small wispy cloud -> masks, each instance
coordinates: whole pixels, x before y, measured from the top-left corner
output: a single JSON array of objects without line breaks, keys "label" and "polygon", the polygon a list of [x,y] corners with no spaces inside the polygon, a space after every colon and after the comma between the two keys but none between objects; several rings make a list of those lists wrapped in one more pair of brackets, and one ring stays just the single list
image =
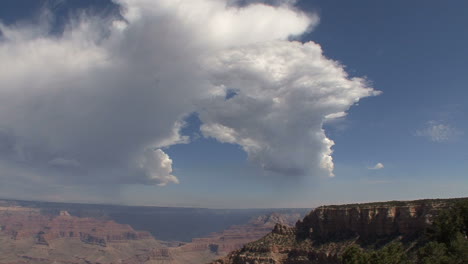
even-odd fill
[{"label": "small wispy cloud", "polygon": [[418,136],[424,137],[428,139],[433,142],[446,142],[451,140],[455,138],[461,134],[461,131],[460,131],[451,125],[440,121],[431,120],[426,123],[425,127],[416,131],[415,135]]},{"label": "small wispy cloud", "polygon": [[378,163],[375,165],[371,167],[368,167],[369,170],[379,170],[384,168],[384,165],[383,164],[379,162],[380,163]]}]

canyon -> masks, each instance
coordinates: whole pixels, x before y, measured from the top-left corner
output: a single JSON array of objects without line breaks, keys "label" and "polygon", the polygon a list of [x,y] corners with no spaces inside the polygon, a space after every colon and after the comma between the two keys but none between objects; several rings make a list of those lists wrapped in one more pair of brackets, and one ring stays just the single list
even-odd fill
[{"label": "canyon", "polygon": [[322,206],[312,211],[302,220],[297,222],[294,227],[277,224],[272,232],[259,240],[247,244],[242,248],[231,253],[226,257],[213,262],[213,264],[313,264],[341,264],[340,257],[349,246],[354,245],[364,248],[380,248],[393,242],[400,241],[408,251],[416,247],[425,230],[430,226],[441,211],[448,208],[457,202],[468,200],[468,198],[455,199],[420,200],[414,201],[395,201],[379,203],[355,204],[335,206]]},{"label": "canyon", "polygon": [[272,214],[255,217],[247,223],[243,225],[235,225],[221,232],[215,232],[206,237],[193,239],[191,243],[182,244],[177,250],[180,250],[185,252],[196,251],[204,251],[208,250],[217,255],[226,255],[232,251],[242,248],[242,246],[249,242],[254,241],[261,238],[273,230],[276,224],[280,224],[288,226],[293,226],[301,217],[300,213],[290,214],[272,213]]},{"label": "canyon", "polygon": [[[172,240],[168,241],[161,240],[152,232],[135,230],[130,224],[119,223],[112,219],[113,214],[122,214],[126,212],[133,212],[135,217],[141,217],[142,212],[149,212],[155,218],[159,208],[142,208],[148,211],[142,211],[133,207],[110,207],[106,206],[69,204],[0,200],[0,264],[14,264],[30,263],[34,264],[51,263],[76,264],[134,263],[157,264],[207,263],[214,260],[242,247],[246,243],[259,239],[271,231],[277,223],[292,225],[305,215],[306,209],[279,209],[277,213],[271,213],[265,210],[252,210],[228,212],[227,216],[234,215],[243,220],[247,214],[251,219],[243,222],[238,220],[236,224],[219,231],[220,224],[204,228],[213,232],[185,241]],[[161,208],[162,218],[167,217],[167,211],[180,212],[177,217],[189,215],[194,212],[191,208],[186,211],[181,209]],[[176,220],[177,224],[182,220],[186,221],[186,226],[179,226],[181,230],[191,226],[190,218]],[[165,226],[156,221],[159,226],[152,229],[170,228],[173,223],[169,222]],[[195,216],[199,215],[197,210]]]},{"label": "canyon", "polygon": [[58,215],[43,214],[39,209],[16,206],[0,206],[0,263],[65,263],[69,264],[76,263],[114,263],[113,261],[119,259],[126,263],[139,263],[138,256],[147,253],[148,248],[162,248],[161,243],[155,240],[150,233],[143,231],[135,231],[131,226],[109,221],[90,218],[81,218],[72,216],[66,211],[60,211]]},{"label": "canyon", "polygon": [[[396,241],[403,243],[406,250],[416,248],[426,229],[430,227],[440,213],[460,201],[468,201],[468,198],[407,201],[396,201],[372,203],[322,206],[311,211],[307,209],[284,209],[232,211],[211,211],[204,209],[162,208],[144,208],[48,203],[0,200],[0,264],[43,264],[47,263],[68,264],[109,264],[113,263],[144,264],[198,264],[203,263],[228,264],[342,264],[340,258],[349,246],[356,245],[362,248],[381,248]],[[225,223],[210,226],[212,222],[207,222],[204,228],[212,231],[201,235],[180,236],[180,232],[176,232],[175,238],[190,237],[189,241],[160,239],[154,230],[178,228],[171,222],[154,221],[158,226],[152,228],[153,232],[137,228],[127,223],[131,214],[135,218],[145,217],[145,225],[151,226],[149,219],[175,217],[180,230],[190,230],[194,225],[191,220],[199,218],[204,211],[216,216],[217,221],[233,217],[236,223],[220,230]]]}]

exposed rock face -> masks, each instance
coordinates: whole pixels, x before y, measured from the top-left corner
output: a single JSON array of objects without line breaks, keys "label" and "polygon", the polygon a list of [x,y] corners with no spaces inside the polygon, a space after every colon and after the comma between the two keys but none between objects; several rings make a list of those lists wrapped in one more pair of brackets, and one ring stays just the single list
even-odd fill
[{"label": "exposed rock face", "polygon": [[394,202],[331,206],[323,206],[314,210],[301,221],[298,221],[294,228],[277,225],[270,234],[259,240],[248,244],[241,249],[229,254],[226,258],[213,262],[220,264],[309,264],[317,263],[324,264],[332,264],[339,263],[339,257],[346,247],[354,243],[372,243],[390,241],[394,239],[410,241],[416,239],[442,210],[448,207],[458,199],[447,199],[445,200],[424,200],[405,202]]},{"label": "exposed rock face", "polygon": [[284,235],[294,235],[295,231],[295,229],[283,224],[277,223],[279,224],[276,224],[271,233],[275,234]]},{"label": "exposed rock face", "polygon": [[105,246],[107,242],[115,242],[151,238],[152,236],[147,232],[142,232],[136,231],[128,225],[119,224],[112,221],[104,221],[91,218],[81,218],[70,216],[69,212],[63,211],[57,216],[41,214],[38,209],[17,207],[0,207],[0,234],[8,236],[12,239],[17,240],[35,237],[38,244],[47,245],[50,240],[61,238],[74,238],[79,239],[85,243]]},{"label": "exposed rock face", "polygon": [[151,251],[162,247],[149,233],[136,231],[128,225],[124,225],[109,221],[90,218],[81,218],[72,216],[64,210],[57,215],[42,214],[40,209],[15,206],[1,206],[0,211],[0,263],[26,263],[30,264],[55,263],[79,264],[84,263],[130,263],[146,263],[139,260],[139,256],[146,256],[145,258],[150,259]]},{"label": "exposed rock face", "polygon": [[304,211],[297,210],[302,213],[274,213],[256,217],[244,225],[235,225],[223,231],[211,234],[204,238],[195,238],[189,243],[168,243],[164,245],[152,237],[149,233],[136,231],[130,226],[103,219],[88,217],[77,217],[64,208],[59,210],[39,207],[25,207],[18,204],[0,201],[0,264],[10,263],[47,264],[51,263],[74,264],[107,264],[111,263],[140,264],[194,264],[207,263],[225,255],[229,252],[240,248],[247,243],[259,239],[272,230],[276,223],[292,225],[303,216]]},{"label": "exposed rock face", "polygon": [[274,214],[258,216],[252,219],[246,225],[236,225],[218,233],[213,233],[205,238],[196,238],[191,241],[193,242],[181,246],[181,250],[188,251],[201,251],[208,250],[220,256],[226,255],[230,252],[242,248],[246,243],[260,239],[267,234],[272,231],[276,224],[282,224],[288,226],[293,226],[298,219],[302,216],[298,213],[292,214],[288,214],[272,213]]},{"label": "exposed rock face", "polygon": [[290,214],[272,213],[273,214],[264,215],[253,218],[245,225],[235,225],[221,232],[211,234],[207,237],[203,238],[194,238],[191,243],[184,244],[176,248],[170,248],[172,263],[206,263],[220,257],[225,256],[230,252],[241,248],[249,242],[254,241],[266,235],[274,228],[278,222],[285,226],[292,226],[297,220],[301,218],[301,214],[297,213]]},{"label": "exposed rock face", "polygon": [[442,201],[434,202],[426,202],[417,201],[403,203],[397,202],[343,206],[324,206],[317,208],[296,225],[298,232],[301,235],[317,240],[343,239],[352,237],[359,236],[361,240],[371,240],[380,237],[389,237],[397,235],[403,235],[405,236],[416,235],[421,232],[430,224],[441,209],[447,207],[447,202]]},{"label": "exposed rock face", "polygon": [[65,213],[82,218],[94,218],[104,220],[113,220],[118,223],[127,224],[138,230],[144,230],[149,232],[158,239],[168,241],[191,242],[193,238],[205,237],[214,232],[219,232],[228,228],[234,225],[243,225],[249,221],[252,217],[256,217],[260,215],[267,215],[275,212],[283,214],[287,214],[300,213],[302,216],[311,210],[305,209],[258,209],[242,210],[220,209],[188,208],[179,208],[148,206],[135,206],[88,204],[66,203],[14,200],[4,200],[0,199],[0,206],[14,206],[26,208],[37,208],[42,212],[49,215],[59,215],[60,212]]}]

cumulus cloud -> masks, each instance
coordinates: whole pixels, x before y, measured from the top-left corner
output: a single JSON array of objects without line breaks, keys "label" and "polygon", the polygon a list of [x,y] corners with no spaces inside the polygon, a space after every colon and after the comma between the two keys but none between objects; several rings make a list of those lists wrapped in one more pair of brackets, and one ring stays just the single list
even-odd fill
[{"label": "cumulus cloud", "polygon": [[136,159],[137,166],[141,171],[143,175],[144,184],[155,184],[160,186],[164,186],[169,183],[179,183],[179,179],[170,173],[172,173],[172,161],[166,153],[160,149],[148,149],[143,152],[141,156]]},{"label": "cumulus cloud", "polygon": [[384,165],[383,164],[379,162],[380,163],[378,163],[372,167],[368,167],[369,170],[379,170],[384,168]]},{"label": "cumulus cloud", "polygon": [[373,89],[369,88],[362,78],[349,78],[340,64],[323,56],[321,46],[312,42],[304,43],[284,41],[270,41],[222,50],[208,62],[216,85],[222,89],[235,89],[236,95],[226,100],[226,95],[222,93],[203,102],[203,108],[200,112],[200,117],[203,123],[201,130],[205,136],[216,138],[222,142],[240,144],[249,155],[249,159],[267,170],[284,174],[302,175],[307,174],[315,174],[325,171],[333,177],[332,147],[335,143],[327,138],[322,127],[326,120],[343,117],[346,111],[361,98],[377,94]]},{"label": "cumulus cloud", "polygon": [[416,131],[415,135],[418,136],[424,137],[434,142],[446,142],[453,139],[462,133],[452,126],[448,124],[438,121],[431,120],[426,123],[425,127]]},{"label": "cumulus cloud", "polygon": [[[318,44],[289,41],[293,37],[309,31],[319,22],[315,14],[306,14],[294,8],[291,1],[281,1],[275,6],[259,3],[237,6],[228,1],[210,0],[177,1],[169,0],[121,0],[123,20],[119,18],[82,17],[66,26],[63,34],[50,36],[36,26],[0,26],[2,37],[0,45],[0,159],[9,169],[8,175],[2,173],[0,181],[15,176],[15,168],[24,175],[31,175],[46,182],[52,179],[69,183],[96,182],[154,184],[178,183],[177,177],[172,174],[172,160],[163,150],[175,144],[188,143],[188,138],[180,134],[184,118],[191,113],[199,111],[203,135],[228,143],[239,144],[247,152],[250,161],[268,170],[284,174],[307,174],[324,172],[333,176],[332,140],[327,138],[321,124],[326,120],[344,116],[347,110],[361,98],[377,94],[363,79],[349,77],[339,63],[326,58]],[[236,90],[236,95],[226,101],[227,90]]]}]

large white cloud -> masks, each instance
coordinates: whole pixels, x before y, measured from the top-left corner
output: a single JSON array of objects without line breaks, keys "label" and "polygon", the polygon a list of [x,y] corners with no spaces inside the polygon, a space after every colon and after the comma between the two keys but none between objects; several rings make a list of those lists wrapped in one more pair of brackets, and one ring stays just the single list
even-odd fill
[{"label": "large white cloud", "polygon": [[223,50],[209,61],[210,69],[215,79],[215,84],[224,89],[232,89],[238,94],[226,101],[224,93],[205,101],[200,115],[203,122],[202,130],[205,135],[216,138],[221,141],[240,144],[248,154],[251,160],[266,169],[285,174],[320,174],[321,169],[327,171],[329,175],[333,175],[332,149],[333,141],[327,138],[322,127],[324,121],[336,117],[341,117],[346,110],[361,98],[375,94],[374,90],[367,87],[365,81],[359,78],[349,78],[340,64],[324,57],[320,46],[312,42],[305,43],[282,41],[270,41]]},{"label": "large white cloud", "polygon": [[[32,172],[38,178],[76,183],[88,182],[137,183],[162,185],[179,182],[172,172],[172,161],[163,149],[174,144],[186,143],[187,139],[179,134],[183,118],[192,112],[198,111],[203,122],[202,130],[204,134],[225,142],[241,145],[248,154],[251,161],[269,170],[287,174],[301,174],[318,171],[326,171],[332,175],[333,165],[331,156],[333,141],[327,138],[321,126],[326,118],[340,115],[361,98],[376,93],[361,79],[348,77],[341,65],[324,57],[319,45],[311,42],[304,44],[288,41],[290,37],[298,36],[312,29],[318,22],[318,16],[304,14],[282,1],[276,6],[253,4],[241,7],[232,5],[231,1],[207,0],[122,0],[124,21],[111,18],[82,17],[70,24],[60,36],[47,36],[47,26],[1,26],[0,57],[0,158],[8,169],[8,175],[2,174],[0,180],[15,176],[14,169]],[[224,100],[227,89],[234,89],[238,95],[228,100]]]}]

